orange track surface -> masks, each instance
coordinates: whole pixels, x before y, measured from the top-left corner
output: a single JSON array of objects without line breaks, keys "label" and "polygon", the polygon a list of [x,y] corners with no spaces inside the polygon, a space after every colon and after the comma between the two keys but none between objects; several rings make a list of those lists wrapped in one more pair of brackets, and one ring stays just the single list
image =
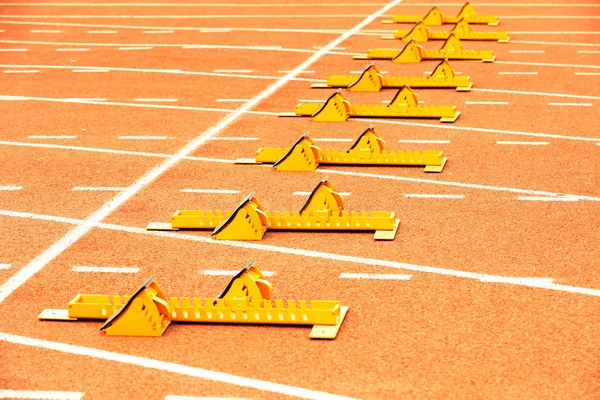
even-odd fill
[{"label": "orange track surface", "polygon": [[[600,105],[599,4],[588,0],[566,8],[557,0],[474,4],[480,13],[500,16],[499,27],[473,26],[474,30],[509,30],[511,43],[464,42],[467,49],[494,49],[496,63],[452,61],[451,65],[475,83],[472,92],[416,89],[426,104],[456,104],[462,116],[452,125],[430,120],[351,120],[341,124],[277,118],[276,113],[293,111],[298,99],[326,99],[332,91],[310,89],[310,83],[364,69],[368,62],[352,60],[351,55],[374,47],[401,48],[402,42],[380,40],[380,34],[408,26],[380,24],[381,16],[323,56],[284,85],[141,188],[77,240],[48,257],[48,249],[117,196],[118,191],[78,191],[74,187],[128,188],[244,104],[220,99],[253,99],[332,41],[386,5],[355,0],[324,1],[243,0],[223,4],[183,1],[142,6],[82,3],[78,6],[0,5],[0,352],[0,399],[4,390],[81,391],[86,399],[164,399],[169,396],[269,399],[292,397],[386,399],[415,398],[556,398],[597,399],[600,394],[600,190],[598,111]],[[277,299],[338,299],[351,308],[335,341],[310,341],[307,328],[172,324],[161,338],[103,337],[99,322],[39,322],[36,317],[44,308],[64,308],[77,293],[129,294],[153,273],[168,296],[211,297],[220,292],[231,278],[203,275],[206,269],[239,270],[251,260],[275,275],[271,278]],[[291,193],[311,190],[326,174],[339,191],[352,193],[345,199],[348,211],[394,210],[402,222],[395,241],[376,243],[368,233],[267,232],[262,242],[212,242],[209,232],[175,232],[160,236],[143,230],[149,221],[167,221],[175,209],[232,209],[251,190],[268,210],[298,210],[306,199]],[[306,130],[315,138],[352,140],[372,122],[392,149],[441,149],[450,160],[442,174],[424,174],[422,168],[328,167],[313,173],[280,173],[264,167],[233,165],[233,159],[252,157],[258,147],[288,147]],[[378,60],[379,69],[393,75],[422,75],[438,62],[403,65]],[[412,274],[411,280],[341,280],[342,272]],[[353,103],[376,103],[393,98],[394,90],[347,94]],[[73,266],[111,266],[140,268],[135,274],[73,272]],[[384,14],[424,14],[433,4],[404,1]],[[183,193],[185,188],[239,190],[238,194]],[[405,194],[459,195],[463,198],[411,198]],[[567,195],[571,201],[524,201],[520,196],[548,199]],[[163,140],[123,140],[120,136],[165,136]],[[436,4],[449,15],[460,10],[456,3]],[[322,148],[345,148],[350,142],[318,142]],[[72,139],[32,139],[32,135],[77,136]],[[398,140],[434,140],[447,142],[430,144],[402,143]],[[542,145],[497,144],[502,141],[548,142]],[[521,280],[516,278],[548,278],[552,284]],[[514,278],[506,282],[484,282],[487,278]],[[442,43],[431,41],[423,47],[438,48]],[[470,104],[465,102],[503,102],[508,104]]]}]

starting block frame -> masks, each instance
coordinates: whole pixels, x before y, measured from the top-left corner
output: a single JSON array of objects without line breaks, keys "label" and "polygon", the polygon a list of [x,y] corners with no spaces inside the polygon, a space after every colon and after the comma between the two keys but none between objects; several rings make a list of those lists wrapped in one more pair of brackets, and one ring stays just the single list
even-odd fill
[{"label": "starting block frame", "polygon": [[492,26],[497,26],[499,23],[498,17],[493,15],[486,16],[478,15],[474,7],[467,1],[456,16],[442,14],[438,7],[433,7],[425,16],[419,15],[395,15],[392,20],[383,20],[382,23],[390,24],[407,23],[416,23],[422,20],[426,26],[439,26],[443,24],[454,24],[463,19],[469,23],[474,24],[486,24]]},{"label": "starting block frame", "polygon": [[451,31],[438,31],[432,30],[425,25],[423,21],[419,21],[411,30],[396,30],[393,35],[383,35],[381,39],[399,39],[405,41],[409,41],[413,39],[418,42],[426,42],[430,40],[446,40],[453,33],[459,40],[480,41],[488,41],[509,42],[510,38],[508,32],[504,31],[472,31],[468,22],[462,18]]}]

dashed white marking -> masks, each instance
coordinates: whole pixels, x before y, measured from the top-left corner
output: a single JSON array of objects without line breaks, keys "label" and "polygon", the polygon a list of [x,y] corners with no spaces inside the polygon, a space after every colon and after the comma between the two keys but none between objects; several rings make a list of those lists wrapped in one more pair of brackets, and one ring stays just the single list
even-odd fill
[{"label": "dashed white marking", "polygon": [[238,190],[216,189],[182,189],[181,192],[188,193],[196,193],[215,194],[238,194],[241,192]]},{"label": "dashed white marking", "polygon": [[[344,50],[347,48],[343,47],[336,47],[332,48],[332,50]],[[318,46],[314,46],[311,48],[319,50],[323,47]]]},{"label": "dashed white marking", "polygon": [[312,138],[313,141],[318,142],[353,142],[354,140],[355,139],[345,138]]},{"label": "dashed white marking", "polygon": [[176,102],[179,100],[175,98],[136,98],[135,101],[142,102]]},{"label": "dashed white marking", "polygon": [[30,139],[74,139],[78,136],[72,135],[31,135],[26,138]]},{"label": "dashed white marking", "polygon": [[[316,72],[313,70],[305,70],[298,73],[305,74],[311,74]],[[289,73],[292,71],[288,70],[279,70],[278,73]]]},{"label": "dashed white marking", "polygon": [[59,30],[30,30],[31,33],[60,33],[63,31]]},{"label": "dashed white marking", "polygon": [[92,187],[84,186],[80,187],[79,186],[71,188],[74,191],[112,191],[112,192],[125,190],[125,188],[121,187]]},{"label": "dashed white marking", "polygon": [[125,140],[164,140],[168,139],[168,136],[119,136],[118,139]]},{"label": "dashed white marking", "polygon": [[548,105],[553,106],[573,106],[588,107],[592,106],[592,103],[561,103],[549,102]]},{"label": "dashed white marking", "polygon": [[149,50],[154,48],[150,46],[132,46],[130,47],[118,47],[118,50],[124,51],[128,51],[145,50]]},{"label": "dashed white marking", "polygon": [[509,103],[510,102],[502,101],[465,101],[465,104],[470,105],[508,105]]},{"label": "dashed white marking", "polygon": [[38,70],[28,70],[22,69],[24,70],[5,70],[2,72],[7,73],[12,73],[10,74],[21,73],[28,74],[37,73],[40,71]]},{"label": "dashed white marking", "polygon": [[530,141],[497,141],[496,144],[503,145],[548,145],[549,143],[550,142]]},{"label": "dashed white marking", "polygon": [[509,53],[514,54],[543,54],[546,52],[543,50],[510,50]]},{"label": "dashed white marking", "polygon": [[105,73],[110,72],[110,69],[74,69],[70,72],[77,73]]},{"label": "dashed white marking", "polygon": [[174,33],[174,30],[146,30],[142,32],[145,34],[170,34]]},{"label": "dashed white marking", "polygon": [[256,137],[223,137],[215,136],[217,137],[213,137],[209,140],[214,141],[256,141],[260,139]]},{"label": "dashed white marking", "polygon": [[89,51],[89,49],[87,48],[58,48],[54,50],[58,52],[82,52]]},{"label": "dashed white marking", "polygon": [[79,400],[83,398],[84,394],[83,392],[50,391],[32,390],[0,390],[0,399],[27,399],[50,400]]},{"label": "dashed white marking", "polygon": [[537,72],[498,72],[499,75],[536,75],[539,73]]},{"label": "dashed white marking", "polygon": [[[311,194],[311,192],[299,191],[293,192],[293,195],[296,196],[307,196]],[[351,194],[351,192],[338,192],[340,195],[345,196],[350,196]]]},{"label": "dashed white marking", "polygon": [[87,101],[99,101],[97,102],[103,101],[107,101],[107,99],[105,98],[68,98],[65,100],[74,102]]},{"label": "dashed white marking", "polygon": [[511,94],[528,95],[528,96],[532,95],[550,97],[570,98],[585,99],[600,100],[600,96],[575,95],[574,94],[558,93],[539,92],[529,91],[506,90],[500,89],[492,89],[476,88],[472,88],[471,91],[474,91],[490,93],[504,93]]},{"label": "dashed white marking", "polygon": [[2,48],[1,50],[0,48],[0,52],[27,52],[28,50],[29,49],[17,48]]},{"label": "dashed white marking", "polygon": [[254,71],[245,69],[247,70],[240,69],[242,70],[226,69],[216,69],[212,72],[219,73],[251,73]]},{"label": "dashed white marking", "polygon": [[600,50],[578,50],[577,53],[582,54],[600,54]]},{"label": "dashed white marking", "polygon": [[139,272],[140,268],[130,267],[108,267],[86,266],[74,266],[72,269],[73,272],[80,272],[103,273],[119,273],[134,274]]},{"label": "dashed white marking", "polygon": [[88,30],[87,33],[90,34],[115,34],[118,32],[115,30]]},{"label": "dashed white marking", "polygon": [[576,202],[580,200],[580,198],[575,196],[570,196],[557,196],[553,197],[549,196],[520,196],[516,199],[524,201],[533,201],[556,202]]},{"label": "dashed white marking", "polygon": [[[204,275],[213,276],[234,276],[241,271],[237,270],[204,270],[203,273]],[[276,273],[272,271],[267,271],[261,270],[262,274],[266,277],[270,277],[274,275]]]},{"label": "dashed white marking", "polygon": [[217,99],[216,102],[224,102],[241,103],[248,102],[251,100],[249,99]]},{"label": "dashed white marking", "polygon": [[4,270],[9,269],[11,268],[11,264],[4,263],[0,263],[0,270]]},{"label": "dashed white marking", "polygon": [[414,140],[402,139],[397,141],[399,142],[397,143],[407,143],[422,144],[420,143],[429,144],[450,144],[450,140]]},{"label": "dashed white marking", "polygon": [[575,72],[574,74],[576,75],[583,76],[600,76],[600,72]]},{"label": "dashed white marking", "polygon": [[0,191],[17,191],[22,190],[22,186],[0,186]]},{"label": "dashed white marking", "polygon": [[462,199],[466,196],[463,195],[453,194],[405,194],[404,197],[407,198],[417,198],[436,199]]},{"label": "dashed white marking", "polygon": [[349,279],[361,279],[382,280],[410,280],[413,275],[407,274],[379,274],[357,273],[341,273],[338,278]]}]

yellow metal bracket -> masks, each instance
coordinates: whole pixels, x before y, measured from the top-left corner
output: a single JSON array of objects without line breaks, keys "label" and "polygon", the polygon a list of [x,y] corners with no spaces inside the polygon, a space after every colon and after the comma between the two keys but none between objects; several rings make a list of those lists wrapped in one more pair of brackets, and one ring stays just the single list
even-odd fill
[{"label": "yellow metal bracket", "polygon": [[384,39],[399,39],[406,41],[414,40],[418,42],[426,42],[429,40],[446,40],[453,33],[457,38],[462,40],[483,41],[488,41],[509,42],[509,34],[505,31],[472,31],[470,25],[466,20],[461,19],[451,31],[434,31],[430,29],[421,21],[416,24],[411,30],[396,30],[393,35],[385,35],[381,37]]},{"label": "yellow metal bracket", "polygon": [[469,23],[474,24],[486,24],[491,26],[495,26],[499,24],[498,16],[482,16],[478,15],[474,7],[467,1],[456,16],[447,15],[443,15],[437,7],[433,7],[425,16],[419,15],[395,15],[392,20],[383,20],[382,23],[416,23],[422,20],[426,26],[438,26],[444,24],[454,24],[463,19]]},{"label": "yellow metal bracket", "polygon": [[162,336],[171,322],[247,324],[314,326],[308,337],[318,339],[335,339],[348,309],[338,301],[275,300],[271,301],[272,284],[266,280],[261,271],[251,263],[234,276],[225,289],[217,298],[182,298],[172,297],[168,299],[152,275],[132,296],[117,296],[78,294],[68,305],[68,310],[46,309],[37,317],[41,320],[75,321],[81,319],[106,320],[100,331],[107,336]]},{"label": "yellow metal bracket", "polygon": [[393,49],[369,49],[366,55],[354,55],[354,59],[360,60],[375,59],[388,59],[395,63],[418,63],[422,60],[442,60],[446,59],[461,60],[480,60],[484,62],[492,62],[496,59],[493,50],[465,50],[460,41],[454,33],[450,33],[440,50],[431,50],[425,49],[413,39],[404,46],[403,50]]}]

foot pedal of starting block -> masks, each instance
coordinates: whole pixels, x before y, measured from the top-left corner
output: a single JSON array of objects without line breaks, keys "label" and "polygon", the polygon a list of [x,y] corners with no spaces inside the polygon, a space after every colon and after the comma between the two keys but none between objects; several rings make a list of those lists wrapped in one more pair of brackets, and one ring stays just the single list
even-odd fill
[{"label": "foot pedal of starting block", "polygon": [[395,223],[394,228],[393,230],[380,230],[375,232],[374,237],[375,240],[384,240],[389,241],[394,240],[398,230],[400,223],[400,219],[396,219]]}]

